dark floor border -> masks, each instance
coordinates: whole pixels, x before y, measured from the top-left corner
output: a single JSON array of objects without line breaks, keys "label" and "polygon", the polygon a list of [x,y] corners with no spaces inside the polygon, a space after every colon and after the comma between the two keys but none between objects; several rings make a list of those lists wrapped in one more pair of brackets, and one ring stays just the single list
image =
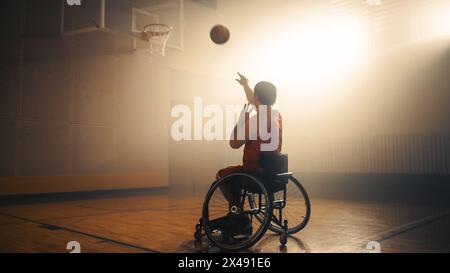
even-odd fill
[{"label": "dark floor border", "polygon": [[73,192],[50,193],[40,194],[14,195],[0,196],[0,206],[15,205],[25,204],[42,203],[56,202],[69,201],[86,200],[104,198],[126,197],[133,196],[142,196],[154,194],[163,194],[169,192],[168,187],[153,187],[151,188],[125,189],[91,191]]}]

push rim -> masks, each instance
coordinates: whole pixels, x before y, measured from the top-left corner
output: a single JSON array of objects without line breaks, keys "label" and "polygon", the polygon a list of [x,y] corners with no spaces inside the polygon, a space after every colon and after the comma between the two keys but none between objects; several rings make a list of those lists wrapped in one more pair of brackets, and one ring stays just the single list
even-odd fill
[{"label": "push rim", "polygon": [[[272,211],[272,203],[270,195],[263,183],[252,175],[241,173],[236,173],[224,177],[215,182],[207,193],[203,207],[202,216],[204,223],[205,233],[212,243],[223,249],[230,250],[237,250],[250,247],[261,239],[267,230],[271,219]],[[251,235],[244,239],[236,239],[231,236],[224,237],[218,234],[217,230],[212,230],[210,223],[214,220],[224,216],[229,212],[229,207],[228,203],[220,189],[221,183],[231,183],[238,180],[243,179],[255,189],[245,195],[241,195],[242,201],[241,208],[245,215],[249,215],[252,221],[253,231]],[[254,219],[258,213],[261,214],[257,217],[258,221]],[[256,200],[258,201],[252,202],[249,200]],[[255,203],[260,204],[255,206]],[[246,192],[245,189],[241,191]]]},{"label": "push rim", "polygon": [[[273,212],[271,216],[272,220],[268,228],[272,231],[277,233],[281,233],[285,232],[282,226],[284,220],[288,220],[288,228],[287,233],[292,234],[296,233],[303,229],[308,224],[311,213],[311,208],[309,196],[304,188],[296,178],[291,176],[288,179],[286,186],[286,197],[283,196],[283,190],[273,193]],[[282,213],[281,222],[279,220],[279,213],[278,206],[284,206],[281,213]],[[257,218],[259,221],[264,219]],[[283,200],[285,201],[283,205]]]}]

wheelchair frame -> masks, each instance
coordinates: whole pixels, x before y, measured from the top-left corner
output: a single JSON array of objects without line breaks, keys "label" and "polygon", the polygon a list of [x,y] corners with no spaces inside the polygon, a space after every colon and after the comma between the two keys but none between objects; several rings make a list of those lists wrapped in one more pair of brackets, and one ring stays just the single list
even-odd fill
[{"label": "wheelchair frame", "polygon": [[[194,234],[196,241],[200,241],[202,237],[207,235],[206,232],[204,220],[206,206],[212,190],[218,187],[214,185],[222,180],[235,176],[244,176],[252,178],[255,181],[263,186],[268,194],[269,205],[264,206],[261,202],[261,193],[257,193],[259,196],[258,206],[253,206],[255,201],[250,199],[254,198],[255,191],[250,194],[248,190],[244,188],[241,194],[241,211],[244,211],[243,205],[244,207],[245,198],[249,198],[250,210],[258,209],[251,212],[262,224],[261,219],[258,219],[258,213],[262,213],[262,209],[269,207],[270,211],[264,212],[269,214],[270,220],[262,227],[263,229],[262,234],[254,242],[250,242],[248,247],[256,243],[264,236],[265,232],[269,229],[280,234],[280,244],[285,247],[289,234],[295,234],[306,226],[309,220],[311,212],[311,207],[309,197],[306,191],[299,181],[293,176],[292,172],[286,172],[277,174],[271,178],[262,179],[246,173],[234,173],[224,177],[214,182],[208,191],[203,205],[202,216],[195,228],[196,230]],[[301,224],[293,230],[289,230],[288,221],[286,218],[283,222],[283,210],[286,206],[287,202],[287,185],[290,179],[300,191],[305,199],[306,213],[305,218]],[[282,200],[273,200],[274,194],[283,190],[283,196]],[[275,183],[280,183],[284,184],[281,188],[281,190],[273,191],[273,186],[280,186]],[[273,210],[278,210],[278,218],[273,214]],[[277,225],[280,228],[274,228],[273,224]],[[229,249],[237,250],[234,247]],[[232,207],[229,207],[229,211],[231,211]],[[215,243],[212,239],[213,244]],[[223,247],[221,248],[228,249]]]}]

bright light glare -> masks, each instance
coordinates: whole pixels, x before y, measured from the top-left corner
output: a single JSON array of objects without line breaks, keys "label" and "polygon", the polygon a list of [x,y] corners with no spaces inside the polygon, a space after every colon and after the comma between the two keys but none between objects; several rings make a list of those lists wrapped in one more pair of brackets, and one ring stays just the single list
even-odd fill
[{"label": "bright light glare", "polygon": [[260,60],[255,68],[262,74],[270,73],[272,78],[280,82],[293,82],[312,87],[320,86],[324,87],[329,84],[332,84],[344,76],[361,60],[364,49],[364,40],[362,27],[355,23],[350,21],[343,21],[328,25],[320,25],[304,26],[299,28],[287,29],[280,36],[272,38],[271,42],[265,44],[265,46],[256,51],[256,56],[263,56]]},{"label": "bright light glare", "polygon": [[258,78],[272,80],[281,85],[306,90],[315,90],[312,95],[321,96],[325,95],[317,90],[323,91],[345,79],[361,61],[367,48],[366,34],[362,25],[355,21],[345,20],[325,24],[304,24],[300,27],[293,23],[288,27],[277,28],[267,31],[268,35],[258,42],[258,48],[254,50],[246,69]]},{"label": "bright light glare", "polygon": [[438,1],[428,10],[426,10],[425,15],[428,20],[428,27],[427,31],[431,37],[435,37],[450,36],[450,1]]}]

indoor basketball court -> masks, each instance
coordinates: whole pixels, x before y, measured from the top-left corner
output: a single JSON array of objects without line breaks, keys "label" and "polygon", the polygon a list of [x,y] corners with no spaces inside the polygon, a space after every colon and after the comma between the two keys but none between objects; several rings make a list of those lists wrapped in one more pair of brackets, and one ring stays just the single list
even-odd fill
[{"label": "indoor basketball court", "polygon": [[[450,252],[450,128],[449,124],[450,52],[450,1],[444,0],[366,0],[277,1],[273,0],[18,0],[4,2],[1,50],[0,113],[0,252],[31,253],[347,253]],[[270,138],[263,139],[261,130],[253,137],[247,121],[259,120],[267,107]],[[276,141],[274,148],[264,154],[262,146]],[[238,130],[242,124],[246,130],[240,140]],[[249,167],[253,161],[258,162],[257,171]]]}]

